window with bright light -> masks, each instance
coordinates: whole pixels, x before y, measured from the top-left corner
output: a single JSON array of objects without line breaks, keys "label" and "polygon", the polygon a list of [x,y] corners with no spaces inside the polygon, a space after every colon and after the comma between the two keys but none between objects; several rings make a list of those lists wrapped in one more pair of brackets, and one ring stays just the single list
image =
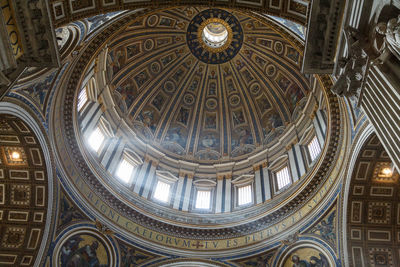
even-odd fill
[{"label": "window with bright light", "polygon": [[87,92],[86,88],[83,88],[80,92],[78,96],[78,101],[77,108],[79,112],[86,103],[88,99]]},{"label": "window with bright light", "polygon": [[134,166],[124,158],[123,158],[120,163],[118,167],[116,172],[116,176],[123,182],[128,184],[132,176],[132,174],[134,170]]},{"label": "window with bright light", "polygon": [[252,202],[252,187],[250,183],[249,185],[243,186],[238,188],[238,204],[239,206],[248,204]]},{"label": "window with bright light", "polygon": [[208,209],[210,208],[210,204],[211,192],[207,190],[208,191],[203,190],[199,190],[197,191],[196,206],[195,204],[196,209]]},{"label": "window with bright light", "polygon": [[276,173],[276,177],[277,181],[278,189],[279,190],[283,188],[289,184],[290,184],[290,179],[288,167],[287,166],[283,168]]},{"label": "window with bright light", "polygon": [[159,180],[157,183],[155,192],[154,193],[154,198],[162,202],[168,202],[169,198],[169,194],[171,185],[162,181]]},{"label": "window with bright light", "polygon": [[321,148],[317,138],[315,135],[314,137],[307,146],[310,155],[311,161],[314,161],[320,153],[321,152]]},{"label": "window with bright light", "polygon": [[218,22],[211,22],[205,26],[203,30],[202,37],[206,45],[212,48],[220,47],[224,45],[226,42],[228,38],[228,31],[226,27],[222,24]]},{"label": "window with bright light", "polygon": [[99,150],[101,146],[104,141],[105,137],[100,128],[98,127],[97,126],[90,136],[88,140],[88,143],[91,148],[96,152],[99,152]]}]

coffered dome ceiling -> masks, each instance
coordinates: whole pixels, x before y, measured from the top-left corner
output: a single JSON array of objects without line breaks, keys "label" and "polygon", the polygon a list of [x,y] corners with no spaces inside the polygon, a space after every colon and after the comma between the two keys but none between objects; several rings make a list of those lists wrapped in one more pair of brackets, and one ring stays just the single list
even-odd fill
[{"label": "coffered dome ceiling", "polygon": [[284,133],[287,125],[296,121],[306,102],[306,97],[310,91],[310,80],[300,73],[301,59],[300,53],[273,29],[257,20],[237,12],[217,9],[183,8],[167,10],[148,16],[144,19],[133,23],[108,43],[107,66],[107,81],[119,115],[125,120],[142,141],[173,158],[199,162],[218,162],[242,159],[273,145],[275,140]]},{"label": "coffered dome ceiling", "polygon": [[[57,103],[65,108],[54,111],[54,137],[60,159],[77,196],[101,217],[122,229],[124,235],[132,235],[146,242],[163,243],[152,239],[153,233],[175,236],[192,240],[205,236],[210,240],[243,238],[239,241],[216,242],[218,250],[229,249],[231,242],[239,242],[237,246],[247,246],[246,234],[260,233],[255,245],[272,235],[278,235],[313,212],[314,207],[329,190],[337,174],[332,166],[337,163],[341,121],[339,100],[324,88],[332,85],[328,76],[307,77],[300,73],[302,43],[283,27],[264,16],[227,9],[212,9],[192,7],[185,7],[154,11],[129,12],[107,25],[82,46],[65,78],[64,88],[55,97]],[[306,145],[318,138],[320,147],[317,157],[312,159],[306,156]],[[243,205],[238,202],[238,187],[250,185],[250,201]],[[166,200],[155,198],[155,192],[160,181],[169,184]],[[208,194],[208,208],[197,207],[197,199],[202,190]],[[275,178],[280,169],[286,170],[288,181],[279,185]],[[180,250],[185,243],[176,241],[174,248]],[[323,192],[318,191],[318,199],[311,199],[323,185]],[[284,220],[282,228],[274,227]]]}]

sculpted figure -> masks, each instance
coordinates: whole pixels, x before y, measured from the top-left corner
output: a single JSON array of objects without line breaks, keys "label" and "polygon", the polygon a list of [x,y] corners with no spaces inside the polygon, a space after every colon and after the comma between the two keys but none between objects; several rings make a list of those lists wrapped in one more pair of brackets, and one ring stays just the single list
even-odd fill
[{"label": "sculpted figure", "polygon": [[386,23],[381,22],[377,24],[376,28],[376,32],[381,35],[384,35],[384,45],[380,48],[381,56],[377,59],[379,63],[383,63],[392,53],[400,61],[400,15],[396,18],[392,18]]},{"label": "sculpted figure", "polygon": [[342,74],[338,77],[337,81],[332,88],[333,92],[340,96],[346,96],[348,97],[356,95],[360,91],[362,84],[363,78],[366,70],[368,58],[367,55],[362,46],[363,41],[357,32],[357,31],[351,28],[344,29],[345,32],[348,50],[348,56],[339,60],[339,67],[343,70]]}]

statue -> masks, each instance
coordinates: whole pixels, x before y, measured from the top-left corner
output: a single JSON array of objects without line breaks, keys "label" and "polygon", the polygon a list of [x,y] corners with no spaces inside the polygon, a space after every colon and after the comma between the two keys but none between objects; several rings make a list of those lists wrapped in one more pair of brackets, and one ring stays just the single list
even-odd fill
[{"label": "statue", "polygon": [[344,32],[346,39],[348,51],[348,56],[345,58],[341,58],[338,63],[340,68],[343,70],[341,75],[338,78],[335,84],[331,90],[336,94],[340,96],[345,96],[349,97],[357,95],[361,90],[362,85],[366,70],[368,60],[368,56],[362,44],[366,43],[357,31],[358,30],[348,27],[344,29]]},{"label": "statue", "polygon": [[387,23],[381,22],[377,24],[376,28],[376,32],[381,35],[384,35],[384,43],[380,49],[381,54],[377,59],[377,63],[382,63],[386,61],[392,53],[400,61],[400,15],[396,18],[390,19]]}]

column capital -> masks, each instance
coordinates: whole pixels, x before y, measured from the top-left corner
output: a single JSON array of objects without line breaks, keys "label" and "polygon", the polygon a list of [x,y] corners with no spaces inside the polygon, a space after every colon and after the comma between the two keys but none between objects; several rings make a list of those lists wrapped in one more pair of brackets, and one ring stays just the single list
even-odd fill
[{"label": "column capital", "polygon": [[262,163],[262,167],[265,168],[268,166],[268,161],[266,161]]}]

